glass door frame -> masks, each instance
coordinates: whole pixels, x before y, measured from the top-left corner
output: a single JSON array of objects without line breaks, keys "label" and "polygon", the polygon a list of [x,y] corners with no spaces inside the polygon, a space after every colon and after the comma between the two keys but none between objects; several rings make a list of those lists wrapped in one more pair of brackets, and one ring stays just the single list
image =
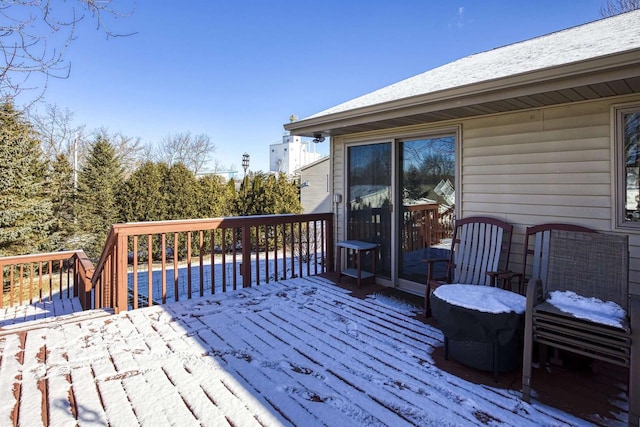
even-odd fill
[{"label": "glass door frame", "polygon": [[[392,242],[397,242],[401,235],[401,211],[398,207],[402,200],[401,192],[398,188],[402,167],[399,153],[402,141],[424,138],[435,138],[452,135],[455,139],[455,201],[454,211],[455,217],[460,217],[462,201],[461,161],[462,147],[462,125],[454,125],[454,126],[395,133],[391,135],[365,138],[345,138],[342,145],[343,161],[343,174],[342,191],[345,197],[348,193],[349,160],[348,158],[349,148],[354,146],[387,143],[391,143],[391,151],[392,173],[391,180],[392,202],[392,209],[391,238]],[[391,244],[391,279],[376,277],[376,282],[383,285],[398,288],[412,293],[421,294],[424,290],[426,283],[419,283],[399,278],[399,249],[397,244]],[[340,237],[347,240],[348,220],[348,211],[346,201],[342,205],[343,220],[341,225],[345,235]]]}]

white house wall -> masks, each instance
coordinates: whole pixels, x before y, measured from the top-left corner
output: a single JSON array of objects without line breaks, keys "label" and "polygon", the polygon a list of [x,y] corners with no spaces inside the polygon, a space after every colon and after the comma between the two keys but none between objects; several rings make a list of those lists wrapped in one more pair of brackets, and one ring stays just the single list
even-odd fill
[{"label": "white house wall", "polygon": [[[614,155],[611,137],[611,110],[613,105],[629,102],[640,102],[640,95],[629,97],[587,102],[520,112],[442,123],[442,127],[458,124],[462,125],[461,156],[457,163],[461,173],[459,213],[462,217],[481,215],[497,217],[515,225],[511,256],[511,268],[516,271],[520,269],[525,227],[550,222],[581,224],[601,231],[622,232],[614,229]],[[367,135],[353,135],[332,138],[334,143],[332,159],[334,176],[333,191],[344,196],[345,152],[345,141],[363,140],[379,141],[382,136],[389,137],[422,130],[427,132],[438,128],[430,125],[422,127],[401,128]],[[640,294],[640,230],[627,232],[630,239],[630,285],[632,294]],[[336,217],[338,239],[344,239],[344,198]]]}]

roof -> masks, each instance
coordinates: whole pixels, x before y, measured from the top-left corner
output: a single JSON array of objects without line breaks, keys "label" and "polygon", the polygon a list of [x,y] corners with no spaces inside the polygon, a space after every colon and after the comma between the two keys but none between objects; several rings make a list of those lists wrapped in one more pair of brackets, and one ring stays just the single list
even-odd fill
[{"label": "roof", "polygon": [[320,164],[329,160],[329,157],[330,156],[326,155],[314,161],[299,168],[298,171],[302,172],[303,171],[316,166]]},{"label": "roof", "polygon": [[[0,388],[3,398],[0,404],[0,425],[239,425],[246,426],[331,425],[335,426],[476,424],[531,425],[587,425],[591,423],[533,400],[531,404],[522,401],[518,391],[475,384],[436,367],[432,354],[444,338],[439,330],[411,317],[412,308],[388,297],[359,299],[319,277],[306,277],[201,298],[145,308],[76,323],[54,324],[0,337]],[[620,422],[625,416],[624,409],[610,415]],[[622,399],[620,409],[628,405]]]},{"label": "roof", "polygon": [[[481,115],[640,92],[640,10],[626,13],[466,57],[351,100],[285,126],[290,132],[301,135],[335,135],[402,125]],[[374,116],[381,113],[385,116]]]}]

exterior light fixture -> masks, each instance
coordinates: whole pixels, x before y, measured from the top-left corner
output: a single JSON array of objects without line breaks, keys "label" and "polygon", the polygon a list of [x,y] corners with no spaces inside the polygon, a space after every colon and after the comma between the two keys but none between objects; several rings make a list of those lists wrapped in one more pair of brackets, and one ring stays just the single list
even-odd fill
[{"label": "exterior light fixture", "polygon": [[324,141],[325,139],[325,137],[321,136],[323,135],[319,133],[315,133],[314,136],[313,142],[316,143],[320,143]]}]

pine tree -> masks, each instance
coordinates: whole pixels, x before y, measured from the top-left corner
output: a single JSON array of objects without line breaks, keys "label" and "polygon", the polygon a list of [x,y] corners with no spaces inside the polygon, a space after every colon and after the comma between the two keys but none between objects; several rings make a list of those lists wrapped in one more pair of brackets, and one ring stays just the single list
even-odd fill
[{"label": "pine tree", "polygon": [[266,189],[268,196],[267,203],[261,214],[298,214],[302,212],[302,207],[300,202],[298,186],[294,183],[289,181],[282,172],[277,177],[272,175],[268,179]]},{"label": "pine tree", "polygon": [[117,223],[119,219],[119,211],[116,201],[116,196],[120,190],[123,180],[123,171],[114,147],[104,134],[99,134],[92,146],[86,163],[78,175],[78,197],[76,207],[76,214],[79,233],[82,233],[82,246],[91,258],[98,258],[102,251],[108,231],[113,223]]},{"label": "pine tree", "polygon": [[198,192],[197,185],[197,181],[194,174],[185,166],[181,162],[170,167],[163,182],[162,190],[166,203],[166,211],[164,219],[171,220],[196,218],[198,213],[197,206],[198,201],[197,198]]},{"label": "pine tree", "polygon": [[120,219],[125,222],[154,221],[164,219],[166,210],[165,202],[162,195],[163,181],[163,175],[169,169],[164,165],[157,164],[149,161],[141,165],[127,180],[118,195],[118,204],[120,208]]},{"label": "pine tree", "polygon": [[75,220],[74,209],[75,195],[73,177],[73,168],[67,156],[63,154],[58,154],[52,164],[48,176],[48,183],[47,187],[51,198],[52,204],[53,222],[51,232],[51,241],[55,248],[63,249],[77,249],[71,247],[70,240],[74,233],[75,229]]},{"label": "pine tree", "polygon": [[227,194],[229,198],[230,216],[239,215],[237,208],[238,200],[238,195],[237,195],[235,179],[232,178],[227,181],[226,189],[227,187]]},{"label": "pine tree", "polygon": [[9,102],[0,106],[0,207],[0,255],[15,255],[32,253],[49,249],[48,234],[51,223],[51,202],[46,196],[44,182],[44,167],[38,141],[31,126],[15,108]]},{"label": "pine tree", "polygon": [[202,218],[209,218],[229,216],[233,213],[230,205],[231,195],[229,189],[223,182],[222,177],[215,176],[204,176],[198,180],[198,216]]}]

